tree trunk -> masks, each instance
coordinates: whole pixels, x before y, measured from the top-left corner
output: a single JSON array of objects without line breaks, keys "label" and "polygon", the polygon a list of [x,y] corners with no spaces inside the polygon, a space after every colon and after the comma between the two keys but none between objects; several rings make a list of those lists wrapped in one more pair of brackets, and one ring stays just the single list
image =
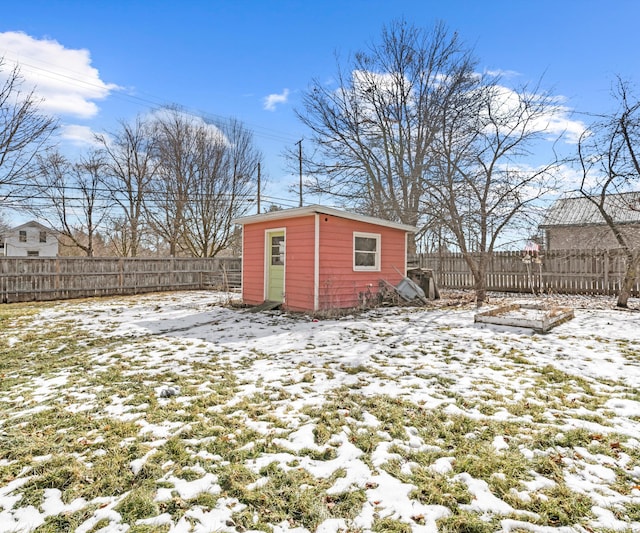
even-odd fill
[{"label": "tree trunk", "polygon": [[640,261],[640,255],[634,256],[632,255],[627,257],[627,266],[620,291],[617,299],[616,306],[622,308],[628,308],[628,300],[630,296],[638,274],[638,268]]},{"label": "tree trunk", "polygon": [[473,271],[474,279],[474,287],[476,299],[476,307],[481,308],[486,301],[486,261],[487,256],[484,252],[479,255],[476,267]]},{"label": "tree trunk", "polygon": [[407,237],[407,254],[412,257],[416,255],[417,253],[416,237],[415,234],[408,234]]},{"label": "tree trunk", "polygon": [[139,236],[138,229],[136,221],[132,221],[131,226],[131,240],[129,252],[129,257],[136,257],[138,254],[138,248]]},{"label": "tree trunk", "polygon": [[481,275],[482,281],[476,280],[475,285],[476,307],[481,308],[486,301],[486,285],[484,281],[484,274]]}]

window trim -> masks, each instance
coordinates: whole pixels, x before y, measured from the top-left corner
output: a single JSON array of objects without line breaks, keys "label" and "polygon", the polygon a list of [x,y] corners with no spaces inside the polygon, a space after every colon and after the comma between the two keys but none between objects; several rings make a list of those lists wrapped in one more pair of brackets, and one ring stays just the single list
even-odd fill
[{"label": "window trim", "polygon": [[[353,271],[377,272],[381,271],[381,234],[377,233],[357,232],[353,232]],[[370,266],[356,265],[356,258],[358,251],[356,248],[356,238],[363,238],[374,239],[376,242],[376,251],[371,255],[374,255],[374,265]],[[360,253],[371,253],[364,251],[360,251]]]}]

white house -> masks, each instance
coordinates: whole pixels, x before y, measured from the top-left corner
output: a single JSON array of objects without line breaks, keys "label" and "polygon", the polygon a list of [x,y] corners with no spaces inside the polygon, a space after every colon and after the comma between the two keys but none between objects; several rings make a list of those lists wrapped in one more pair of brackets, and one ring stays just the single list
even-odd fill
[{"label": "white house", "polygon": [[0,235],[0,256],[27,257],[54,257],[58,255],[58,245],[57,232],[35,221],[31,221],[6,231],[5,235]]}]

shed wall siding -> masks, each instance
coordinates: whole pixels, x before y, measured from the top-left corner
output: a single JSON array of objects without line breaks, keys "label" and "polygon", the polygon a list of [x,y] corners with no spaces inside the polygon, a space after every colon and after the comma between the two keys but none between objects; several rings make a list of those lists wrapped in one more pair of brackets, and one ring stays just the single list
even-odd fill
[{"label": "shed wall siding", "polygon": [[[378,293],[382,279],[396,286],[401,280],[406,267],[406,231],[329,215],[319,214],[318,310],[357,307],[361,302],[361,295]],[[314,311],[315,233],[315,215],[306,215],[300,217],[245,224],[243,239],[243,299],[246,304],[255,305],[264,301],[265,262],[265,231],[285,228],[285,286],[284,307],[294,311]],[[380,234],[380,271],[354,271],[353,264],[353,232]]]},{"label": "shed wall siding", "polygon": [[285,289],[285,308],[295,311],[304,311],[313,310],[314,302],[314,215],[278,221],[286,227]]},{"label": "shed wall siding", "polygon": [[251,305],[256,305],[264,301],[264,271],[265,239],[264,235],[265,227],[257,227],[260,225],[246,225],[243,229],[243,240],[242,265],[243,271],[242,294],[244,303]]},{"label": "shed wall siding", "polygon": [[[371,224],[324,215],[320,215],[320,251],[319,310],[355,307],[360,304],[360,294],[372,293],[377,295],[380,280],[383,279],[394,285],[400,282],[403,273],[406,266],[406,235],[404,231]],[[353,232],[381,234],[381,271],[353,271]]]},{"label": "shed wall siding", "polygon": [[287,309],[304,311],[313,309],[314,294],[313,288],[314,248],[314,216],[307,216],[245,225],[243,232],[243,285],[242,289],[243,301],[250,305],[256,305],[264,301],[265,266],[265,232],[274,229],[285,228],[285,293],[284,302]]}]

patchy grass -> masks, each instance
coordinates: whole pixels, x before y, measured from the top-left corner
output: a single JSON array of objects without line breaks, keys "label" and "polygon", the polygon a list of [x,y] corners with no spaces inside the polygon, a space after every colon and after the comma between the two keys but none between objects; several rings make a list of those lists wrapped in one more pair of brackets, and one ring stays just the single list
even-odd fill
[{"label": "patchy grass", "polygon": [[[605,493],[618,524],[640,527],[638,416],[624,414],[629,402],[640,402],[640,397],[625,375],[598,374],[595,360],[602,353],[633,375],[637,361],[635,338],[613,340],[577,330],[573,335],[504,333],[481,336],[460,322],[460,311],[439,310],[438,319],[423,310],[388,310],[313,322],[305,317],[275,313],[249,314],[213,303],[210,296],[170,295],[0,307],[0,493],[0,503],[9,529],[20,530],[19,517],[28,509],[41,519],[35,531],[99,531],[164,532],[177,525],[270,531],[279,523],[313,532],[326,521],[338,520],[340,531],[410,532],[436,520],[439,532],[496,532],[505,518],[526,522],[529,529],[578,525],[593,530],[593,507]],[[553,358],[577,351],[582,342],[583,372],[556,364]]]},{"label": "patchy grass", "polygon": [[438,525],[440,533],[492,533],[498,530],[499,525],[494,521],[488,522],[476,514],[467,511],[463,511],[452,516],[442,519],[438,521]]}]

